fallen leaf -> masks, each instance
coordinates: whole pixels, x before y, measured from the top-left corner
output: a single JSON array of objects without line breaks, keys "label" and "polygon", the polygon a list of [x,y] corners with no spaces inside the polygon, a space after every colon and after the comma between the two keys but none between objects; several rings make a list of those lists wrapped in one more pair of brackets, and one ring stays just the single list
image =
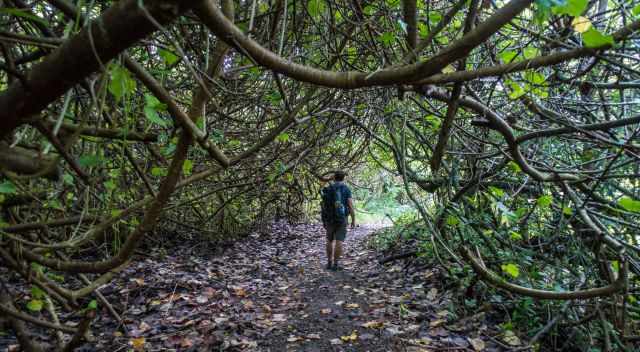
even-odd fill
[{"label": "fallen leaf", "polygon": [[416,339],[409,339],[404,341],[407,341],[409,344],[414,345],[418,345],[423,346],[431,344],[433,340],[427,337],[422,337],[424,338]]},{"label": "fallen leaf", "polygon": [[479,352],[485,349],[485,343],[482,339],[478,338],[468,338],[468,339],[470,343],[473,347],[476,352]]},{"label": "fallen leaf", "polygon": [[321,338],[319,334],[310,334],[306,335],[306,338],[309,339],[313,340],[317,340]]},{"label": "fallen leaf", "polygon": [[437,319],[430,322],[429,326],[433,328],[436,327],[443,325],[446,321],[443,319]]},{"label": "fallen leaf", "polygon": [[295,336],[290,336],[292,337],[287,338],[287,342],[291,343],[296,342],[303,340],[304,340],[304,338]]},{"label": "fallen leaf", "polygon": [[363,324],[361,325],[366,328],[377,329],[382,328],[384,325],[384,323],[379,321],[370,321]]},{"label": "fallen leaf", "polygon": [[503,341],[512,346],[519,346],[521,343],[520,339],[510,330],[506,330],[503,339]]},{"label": "fallen leaf", "polygon": [[130,342],[135,351],[144,351],[145,339],[144,337],[138,337],[140,338],[135,338],[130,340]]},{"label": "fallen leaf", "polygon": [[193,342],[192,340],[188,338],[183,338],[180,344],[180,346],[183,348],[188,348],[192,347],[194,343]]},{"label": "fallen leaf", "polygon": [[285,322],[287,319],[285,314],[273,314],[272,318],[271,320],[275,322]]},{"label": "fallen leaf", "polygon": [[335,302],[335,306],[336,305],[340,306],[344,304],[344,301],[337,301],[339,302]]},{"label": "fallen leaf", "polygon": [[214,322],[218,325],[220,325],[229,321],[229,318],[225,317],[216,317],[218,318],[214,318]]},{"label": "fallen leaf", "polygon": [[139,328],[140,332],[144,332],[150,330],[151,328],[151,326],[144,321],[140,323]]},{"label": "fallen leaf", "polygon": [[430,289],[427,295],[427,299],[431,301],[435,300],[437,296],[438,292],[439,291],[435,288],[431,288],[433,289]]},{"label": "fallen leaf", "polygon": [[329,314],[333,311],[329,308],[324,308],[326,309],[321,309],[320,312],[322,314]]},{"label": "fallen leaf", "polygon": [[336,339],[331,339],[330,342],[332,345],[339,345],[343,344],[342,340],[338,338],[334,338]]},{"label": "fallen leaf", "polygon": [[347,304],[346,303],[345,308],[350,309],[352,309],[359,308],[359,304],[355,303],[349,303],[351,304]]},{"label": "fallen leaf", "polygon": [[247,294],[244,288],[237,286],[234,286],[230,287],[234,290],[234,294],[239,297],[245,297]]},{"label": "fallen leaf", "polygon": [[358,332],[354,330],[350,335],[342,336],[340,338],[342,341],[347,342],[356,341],[358,337],[357,333]]},{"label": "fallen leaf", "polygon": [[403,332],[398,326],[392,325],[387,327],[386,327],[385,331],[389,332],[391,335],[395,335],[402,334]]}]

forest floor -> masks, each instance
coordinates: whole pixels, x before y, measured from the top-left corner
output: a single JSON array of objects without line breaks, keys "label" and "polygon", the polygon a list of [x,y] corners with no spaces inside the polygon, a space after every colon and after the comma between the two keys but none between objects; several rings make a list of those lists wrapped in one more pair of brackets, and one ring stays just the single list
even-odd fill
[{"label": "forest floor", "polygon": [[500,342],[483,313],[464,318],[451,315],[456,310],[451,299],[452,292],[443,289],[442,277],[437,269],[422,265],[409,266],[400,261],[384,265],[379,264],[380,255],[368,246],[369,239],[375,228],[359,227],[349,232],[342,262],[344,270],[335,272],[325,269],[325,239],[321,226],[276,224],[235,243],[221,254],[201,242],[153,249],[139,255],[119,277],[101,290],[116,311],[121,312],[122,322],[115,320],[103,305],[99,305],[100,314],[92,326],[95,341],[84,349],[116,351],[138,350],[155,351],[177,350],[184,351],[483,351],[503,350],[504,343]]}]

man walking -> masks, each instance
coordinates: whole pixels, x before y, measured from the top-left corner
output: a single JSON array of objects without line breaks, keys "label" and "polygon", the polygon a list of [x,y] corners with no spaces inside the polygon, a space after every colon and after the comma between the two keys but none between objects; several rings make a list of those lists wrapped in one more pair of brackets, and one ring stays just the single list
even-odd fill
[{"label": "man walking", "polygon": [[336,171],[334,174],[334,182],[326,187],[322,189],[322,215],[323,225],[326,231],[327,241],[326,247],[327,259],[327,269],[335,271],[340,270],[339,262],[342,252],[342,244],[345,239],[347,231],[347,211],[351,218],[351,228],[355,228],[355,213],[352,198],[351,191],[344,181],[346,174],[342,171]]}]

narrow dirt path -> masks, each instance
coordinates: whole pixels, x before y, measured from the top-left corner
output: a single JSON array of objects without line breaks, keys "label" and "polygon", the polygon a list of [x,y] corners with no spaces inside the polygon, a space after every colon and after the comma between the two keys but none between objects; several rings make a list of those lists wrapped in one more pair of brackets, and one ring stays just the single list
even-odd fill
[{"label": "narrow dirt path", "polygon": [[277,224],[262,233],[254,233],[245,240],[236,243],[222,255],[216,255],[204,244],[186,244],[170,253],[151,251],[146,258],[140,258],[114,282],[101,291],[117,298],[112,304],[122,315],[126,330],[103,309],[93,329],[101,332],[96,341],[98,348],[112,351],[130,349],[157,351],[170,349],[184,351],[423,351],[441,350],[496,351],[498,345],[481,339],[487,329],[483,315],[461,320],[451,315],[452,305],[449,292],[443,291],[437,270],[421,267],[406,268],[402,262],[385,266],[378,265],[375,251],[368,248],[367,241],[375,228],[360,227],[348,233],[342,271],[334,272],[325,269],[324,236],[321,226]]}]

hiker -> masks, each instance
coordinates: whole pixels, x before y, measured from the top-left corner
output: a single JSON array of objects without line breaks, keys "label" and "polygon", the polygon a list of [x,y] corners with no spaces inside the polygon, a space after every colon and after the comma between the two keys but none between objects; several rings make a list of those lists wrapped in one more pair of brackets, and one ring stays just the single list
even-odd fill
[{"label": "hiker", "polygon": [[321,190],[322,200],[322,216],[323,226],[326,231],[327,242],[326,246],[327,260],[327,269],[336,271],[341,269],[338,264],[342,251],[342,244],[346,236],[348,215],[351,215],[351,228],[355,228],[355,212],[352,199],[351,191],[344,181],[346,174],[342,171],[336,171],[334,174],[334,182],[325,187]]}]

